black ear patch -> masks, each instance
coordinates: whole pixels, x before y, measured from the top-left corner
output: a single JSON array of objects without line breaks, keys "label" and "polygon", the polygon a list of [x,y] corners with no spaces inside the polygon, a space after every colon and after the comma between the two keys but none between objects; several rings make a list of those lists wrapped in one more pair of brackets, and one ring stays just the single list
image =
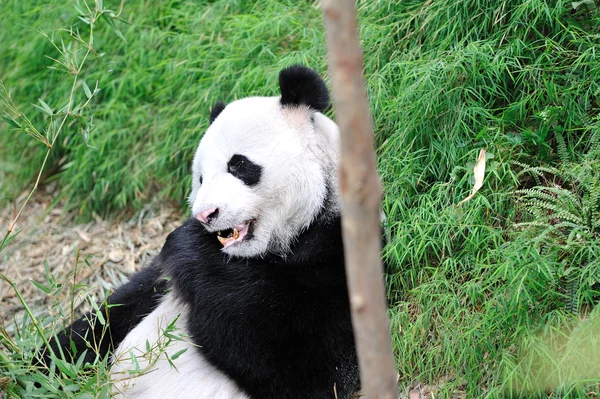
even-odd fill
[{"label": "black ear patch", "polygon": [[210,124],[212,124],[219,114],[224,110],[226,106],[222,101],[218,101],[211,110],[210,113]]},{"label": "black ear patch", "polygon": [[279,83],[281,94],[281,104],[284,106],[295,106],[306,105],[317,111],[323,111],[329,106],[329,93],[324,81],[315,71],[302,65],[294,65],[282,70],[279,75]]}]

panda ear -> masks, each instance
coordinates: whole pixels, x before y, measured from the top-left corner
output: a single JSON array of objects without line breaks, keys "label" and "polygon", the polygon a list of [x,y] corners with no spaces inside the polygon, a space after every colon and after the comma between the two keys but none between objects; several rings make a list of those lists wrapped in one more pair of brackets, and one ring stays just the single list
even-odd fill
[{"label": "panda ear", "polygon": [[210,124],[212,124],[219,114],[224,110],[226,106],[222,101],[218,101],[211,110],[210,113]]},{"label": "panda ear", "polygon": [[281,94],[281,102],[282,106],[296,106],[305,105],[317,111],[323,111],[329,106],[329,93],[324,81],[315,71],[302,65],[294,65],[282,70],[279,75],[279,83]]}]

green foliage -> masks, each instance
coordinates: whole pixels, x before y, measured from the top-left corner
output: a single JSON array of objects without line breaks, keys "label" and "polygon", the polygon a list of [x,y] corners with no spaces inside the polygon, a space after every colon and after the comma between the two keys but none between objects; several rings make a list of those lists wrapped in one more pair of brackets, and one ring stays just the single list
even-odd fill
[{"label": "green foliage", "polygon": [[[29,136],[45,146],[45,156],[39,168],[35,182],[27,197],[20,206],[19,210],[0,243],[0,252],[13,237],[12,231],[16,222],[39,184],[50,154],[56,155],[59,138],[65,127],[74,124],[88,147],[89,136],[94,127],[93,122],[93,117],[88,118],[86,112],[92,99],[99,92],[97,83],[93,92],[80,76],[88,58],[92,53],[97,54],[93,46],[95,23],[101,18],[105,18],[114,29],[113,18],[118,18],[114,11],[104,8],[102,1],[97,0],[91,9],[85,2],[85,7],[80,7],[79,1],[75,7],[78,13],[78,18],[88,26],[87,38],[83,37],[79,30],[70,29],[68,33],[72,39],[66,43],[62,38],[51,37],[42,31],[40,33],[54,48],[59,55],[55,58],[51,58],[54,64],[48,68],[62,70],[70,76],[70,89],[63,100],[65,105],[55,110],[39,97],[38,104],[32,105],[41,112],[45,119],[45,128],[38,130],[33,122],[21,110],[14,102],[10,92],[0,81],[0,102],[3,106],[5,113],[4,120],[13,131],[24,136]],[[84,96],[80,101],[76,92],[80,86],[83,90]]]},{"label": "green foliage", "polygon": [[526,213],[523,217],[528,220],[514,226],[530,237],[530,241],[543,256],[556,261],[547,263],[550,275],[558,282],[562,281],[566,289],[565,308],[576,314],[582,305],[594,306],[600,297],[600,176],[596,173],[600,167],[600,150],[599,135],[592,137],[592,148],[576,162],[567,159],[566,145],[561,152],[562,161],[557,168],[526,167],[519,174],[529,173],[545,184],[526,189],[516,191]]},{"label": "green foliage", "polygon": [[[0,275],[0,279],[6,281],[16,293],[26,311],[22,320],[15,320],[8,331],[3,325],[0,329],[0,346],[8,351],[0,350],[0,368],[3,376],[9,380],[1,389],[7,398],[58,398],[109,397],[110,382],[107,370],[107,359],[101,359],[92,366],[83,364],[83,354],[78,354],[80,359],[73,364],[64,360],[64,353],[51,353],[52,362],[49,368],[39,365],[40,348],[48,347],[49,337],[64,328],[56,316],[40,316],[28,306],[27,302],[21,295],[18,287],[4,275]],[[84,261],[80,264],[78,259],[72,272],[58,279],[51,275],[46,266],[46,281],[43,283],[32,281],[35,286],[44,292],[52,295],[53,300],[51,308],[54,314],[65,314],[60,302],[63,297],[71,297],[71,305],[77,296],[85,296],[84,287],[70,285],[69,280],[73,274],[77,273]]]},{"label": "green foliage", "polygon": [[[190,185],[189,166],[194,149],[207,126],[209,109],[218,100],[228,101],[250,95],[269,95],[277,92],[277,73],[284,66],[302,61],[324,72],[326,63],[320,13],[316,6],[306,3],[204,2],[170,0],[162,2],[145,1],[127,4],[121,17],[125,22],[115,22],[125,40],[120,39],[111,25],[99,23],[95,35],[96,63],[83,71],[86,82],[98,82],[99,93],[92,102],[94,131],[87,143],[82,135],[65,134],[53,156],[52,163],[63,186],[63,193],[68,205],[88,217],[94,212],[105,215],[129,207],[138,209],[154,197],[173,198],[184,203]],[[10,0],[0,6],[11,11],[2,15],[13,15],[0,34],[1,50],[6,60],[0,67],[0,75],[8,88],[13,90],[15,102],[29,111],[26,104],[36,102],[39,97],[52,106],[70,90],[69,82],[57,80],[58,71],[46,68],[53,62],[44,56],[56,58],[58,54],[34,28],[21,29],[23,24],[45,30],[71,25],[74,32],[86,26],[71,5],[63,6],[63,2],[51,2],[35,7],[16,0]],[[42,155],[40,150],[28,137],[17,136],[6,126],[0,125],[0,157],[6,164],[6,187],[2,187],[3,195],[13,200],[40,167]],[[33,120],[35,124],[43,124],[43,113]]]},{"label": "green foliage", "polygon": [[[8,398],[110,398],[113,381],[151,372],[159,359],[165,359],[171,366],[175,367],[172,361],[184,354],[185,350],[174,351],[170,346],[173,342],[190,338],[181,332],[175,324],[176,318],[164,326],[159,326],[157,341],[147,345],[145,349],[132,352],[128,356],[136,367],[126,375],[120,373],[110,374],[108,357],[101,358],[99,348],[90,345],[81,353],[74,353],[74,361],[66,360],[64,352],[50,354],[50,366],[43,365],[40,361],[42,348],[49,348],[49,339],[64,329],[66,324],[73,322],[73,311],[74,303],[84,300],[91,303],[96,316],[90,316],[90,324],[99,323],[103,326],[101,334],[106,334],[107,321],[100,311],[100,307],[111,306],[104,302],[99,305],[86,291],[89,287],[74,283],[77,274],[85,267],[91,267],[87,259],[81,259],[78,251],[74,266],[70,272],[60,277],[53,276],[46,265],[45,282],[30,281],[39,289],[51,297],[50,314],[37,315],[29,306],[14,283],[4,275],[0,275],[0,280],[6,281],[17,295],[25,310],[25,314],[22,320],[15,320],[6,328],[0,325],[0,371],[3,378],[8,379],[0,384],[0,392]],[[89,352],[97,354],[94,364],[84,363],[85,354]],[[127,361],[130,359],[119,357],[118,361]]]},{"label": "green foliage", "polygon": [[[597,392],[600,386],[598,382],[599,364],[595,361],[600,355],[600,319],[597,309],[583,321],[569,315],[559,314],[551,314],[543,330],[538,333],[526,336],[515,353],[506,352],[502,361],[506,372],[505,391],[506,396],[527,397],[542,397],[541,392],[553,393],[555,397],[568,398],[578,398],[587,397],[591,394]],[[573,385],[572,381],[581,382]]]},{"label": "green foliage", "polygon": [[[598,375],[570,365],[582,350],[581,339],[598,324],[590,320],[600,296],[600,180],[599,64],[595,55],[600,42],[600,18],[595,2],[526,0],[410,1],[358,1],[368,91],[372,110],[391,239],[383,251],[390,265],[389,285],[392,338],[402,387],[417,381],[440,386],[435,397],[450,397],[463,390],[471,397],[583,397],[598,386]],[[125,3],[120,20],[97,24],[91,61],[83,69],[78,98],[89,103],[91,112],[83,127],[95,126],[85,136],[76,117],[56,143],[48,161],[67,204],[88,218],[92,213],[111,214],[140,207],[153,198],[186,201],[189,184],[189,166],[194,149],[207,125],[209,108],[215,101],[277,93],[277,71],[297,61],[308,64],[327,76],[322,17],[314,3],[268,0],[260,2],[141,1]],[[49,32],[60,26],[83,31],[87,24],[70,5],[54,0],[35,6],[32,1],[8,0],[0,3],[4,27],[0,32],[0,75],[16,107],[24,112],[40,134],[71,89],[72,82],[59,79],[65,68],[49,69],[66,58],[38,30]],[[14,199],[38,171],[47,147],[27,135],[16,133],[24,124],[9,111],[9,119],[0,122],[0,190],[7,199]],[[485,184],[472,201],[456,206],[472,190],[473,164],[481,147],[488,151]],[[71,32],[55,32],[53,41],[70,40]],[[565,366],[563,372],[545,366],[551,363]],[[117,9],[118,5],[105,0],[105,7]]]},{"label": "green foliage", "polygon": [[[401,381],[443,382],[442,398],[464,389],[471,397],[499,397],[512,387],[509,376],[528,359],[515,349],[527,346],[527,338],[554,315],[565,324],[569,312],[593,308],[599,301],[598,233],[594,223],[598,211],[597,188],[598,153],[593,148],[598,139],[598,64],[594,60],[600,26],[596,7],[575,7],[569,2],[530,1],[426,2],[361,2],[363,39],[370,96],[374,112],[381,172],[386,190],[384,203],[393,237],[384,252],[393,269],[389,279],[393,339]],[[472,165],[480,147],[495,155],[488,160],[485,184],[475,199],[458,207],[454,206],[469,194],[473,183]],[[565,373],[553,388],[544,385],[543,393],[581,385],[574,391],[581,395],[583,376]],[[541,210],[534,196],[554,192]],[[576,225],[558,226],[557,218]],[[562,180],[559,189],[553,185],[554,178]]]}]

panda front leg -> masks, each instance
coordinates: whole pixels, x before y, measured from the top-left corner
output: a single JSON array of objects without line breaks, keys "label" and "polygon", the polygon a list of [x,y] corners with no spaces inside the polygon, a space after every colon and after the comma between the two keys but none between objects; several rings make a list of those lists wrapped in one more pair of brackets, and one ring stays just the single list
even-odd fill
[{"label": "panda front leg", "polygon": [[203,356],[198,347],[187,333],[187,327],[190,309],[174,292],[169,292],[160,300],[160,304],[134,328],[130,332],[114,351],[110,372],[112,384],[112,399],[154,399],[177,398],[210,399],[249,399],[248,395],[230,378],[214,366]]},{"label": "panda front leg", "polygon": [[88,312],[63,331],[50,339],[51,352],[47,347],[41,356],[42,363],[49,366],[52,351],[59,359],[64,354],[65,361],[74,362],[86,351],[83,363],[92,363],[97,359],[101,359],[114,350],[130,331],[158,306],[168,287],[168,282],[162,278],[162,272],[156,260],[152,264],[132,276],[128,282],[114,291],[99,309],[106,323],[101,323],[98,314],[94,312]]}]

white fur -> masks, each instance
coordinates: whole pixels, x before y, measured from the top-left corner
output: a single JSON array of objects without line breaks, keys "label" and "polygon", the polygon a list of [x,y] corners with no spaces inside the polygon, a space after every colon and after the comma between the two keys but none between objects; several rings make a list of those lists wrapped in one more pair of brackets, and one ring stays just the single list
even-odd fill
[{"label": "white fur", "polygon": [[[281,107],[280,97],[252,97],[236,101],[228,105],[210,126],[200,143],[195,155],[192,168],[193,178],[190,204],[193,215],[210,208],[219,208],[219,217],[207,228],[212,231],[226,230],[251,219],[257,219],[254,223],[253,238],[223,249],[227,254],[247,257],[264,255],[268,251],[283,254],[287,253],[293,241],[303,229],[307,228],[317,215],[325,200],[327,193],[326,184],[330,185],[332,200],[328,212],[339,213],[339,190],[337,186],[337,175],[339,130],[336,124],[327,117],[304,106],[296,107]],[[227,172],[227,163],[234,154],[240,154],[263,167],[262,176],[257,186],[249,187]],[[204,184],[198,183],[201,175]]]},{"label": "white fur", "polygon": [[[182,399],[186,398],[203,399],[249,399],[232,380],[209,363],[192,343],[185,339],[172,341],[164,350],[170,357],[184,348],[188,350],[173,361],[175,369],[169,364],[164,353],[155,350],[152,358],[158,361],[151,360],[146,348],[146,341],[153,347],[158,342],[165,342],[166,338],[163,332],[169,324],[179,316],[176,322],[178,330],[171,334],[182,335],[187,317],[187,306],[176,300],[173,293],[166,295],[159,306],[129,333],[114,353],[111,371],[111,378],[113,382],[113,397],[121,399],[164,399],[171,398]],[[141,373],[137,373],[130,352],[135,355]]]}]

